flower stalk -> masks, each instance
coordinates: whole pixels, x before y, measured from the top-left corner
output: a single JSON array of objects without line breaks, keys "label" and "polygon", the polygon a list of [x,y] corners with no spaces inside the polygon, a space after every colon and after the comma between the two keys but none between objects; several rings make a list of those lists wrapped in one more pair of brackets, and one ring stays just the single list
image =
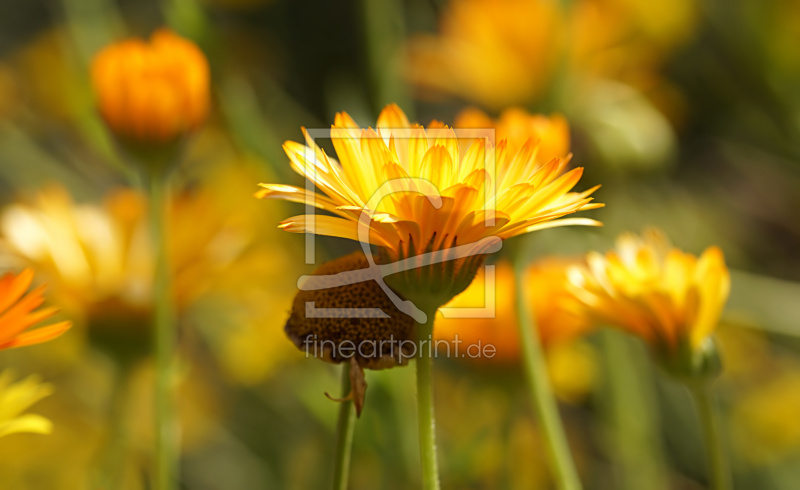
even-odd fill
[{"label": "flower stalk", "polygon": [[720,428],[719,411],[715,396],[710,386],[704,382],[687,385],[698,413],[703,434],[707,457],[707,463],[709,470],[709,479],[710,487],[714,490],[731,490],[730,469],[726,453],[722,443]]},{"label": "flower stalk", "polygon": [[427,321],[423,324],[417,325],[418,350],[416,364],[417,401],[420,453],[422,470],[423,490],[438,490],[440,486],[438,472],[438,464],[436,450],[434,405],[432,380],[433,354],[432,338],[436,309],[426,309]]},{"label": "flower stalk", "polygon": [[[348,486],[351,455],[355,421],[355,412],[352,400],[348,399],[341,402],[337,427],[337,437],[335,461],[333,487],[334,490],[347,490]],[[347,397],[351,392],[351,383],[350,379],[351,371],[351,365],[347,362],[342,362],[341,387],[342,397]]]},{"label": "flower stalk", "polygon": [[178,436],[174,397],[175,361],[175,351],[177,342],[171,293],[170,276],[166,235],[167,229],[166,219],[168,208],[168,180],[165,171],[159,171],[157,165],[150,171],[150,203],[149,207],[152,245],[156,255],[153,287],[156,372],[155,395],[156,450],[155,475],[155,489],[160,490],[168,490],[176,488],[177,478]]},{"label": "flower stalk", "polygon": [[569,450],[564,430],[558,414],[558,408],[547,375],[547,369],[543,356],[543,351],[534,320],[525,300],[522,277],[523,269],[518,265],[515,271],[515,284],[518,325],[524,368],[534,408],[542,428],[547,454],[553,471],[557,486],[561,490],[581,490],[581,484]]}]

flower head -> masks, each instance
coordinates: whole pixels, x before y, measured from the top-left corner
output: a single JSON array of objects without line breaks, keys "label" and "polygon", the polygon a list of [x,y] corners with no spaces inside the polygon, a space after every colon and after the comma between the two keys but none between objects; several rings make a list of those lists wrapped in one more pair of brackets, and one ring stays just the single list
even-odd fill
[{"label": "flower head", "polygon": [[696,354],[706,348],[706,342],[716,327],[729,292],[730,280],[722,252],[716,247],[709,247],[699,258],[670,247],[664,236],[655,230],[650,230],[640,237],[630,234],[623,235],[618,239],[617,248],[603,255],[594,252],[587,255],[587,266],[573,267],[569,272],[572,292],[580,304],[580,309],[594,324],[618,327],[640,337],[666,358],[672,358],[687,353]]},{"label": "flower head", "polygon": [[400,289],[408,295],[434,296],[435,307],[441,306],[468,285],[481,261],[475,258],[485,254],[502,240],[539,229],[571,224],[598,225],[596,221],[588,219],[560,219],[569,214],[602,206],[591,202],[595,188],[582,192],[570,192],[582,175],[582,168],[565,171],[568,159],[556,158],[541,166],[536,159],[536,142],[530,139],[517,151],[511,151],[503,140],[494,147],[482,139],[474,140],[465,152],[459,149],[460,140],[454,130],[438,123],[427,128],[411,123],[396,105],[389,105],[380,114],[376,129],[362,129],[345,113],[337,114],[330,136],[340,161],[327,156],[306,132],[307,145],[288,141],[284,146],[294,169],[315,184],[324,194],[286,185],[262,184],[257,197],[282,199],[313,205],[334,215],[301,215],[284,220],[280,225],[284,230],[342,237],[379,246],[389,261],[407,261],[412,272],[401,276],[398,281],[408,286]]},{"label": "flower head", "polygon": [[47,326],[31,330],[29,328],[50,317],[56,313],[57,309],[51,307],[35,310],[44,303],[43,294],[45,287],[40,286],[27,293],[34,276],[32,269],[27,269],[19,274],[7,273],[0,278],[0,349],[5,349],[38,344],[56,338],[70,328],[71,323],[67,321],[58,322]]},{"label": "flower head", "polygon": [[93,60],[91,71],[92,82],[101,114],[112,130],[123,138],[139,142],[160,143],[167,142],[204,122],[209,106],[209,66],[203,53],[195,44],[163,28],[153,33],[149,42],[139,39],[130,39],[105,47]]},{"label": "flower head", "polygon": [[52,387],[48,384],[41,383],[40,379],[33,375],[21,381],[12,382],[13,375],[7,370],[0,373],[0,437],[23,432],[30,433],[49,434],[52,429],[52,423],[47,419],[39,415],[23,413],[26,409],[52,392]]}]

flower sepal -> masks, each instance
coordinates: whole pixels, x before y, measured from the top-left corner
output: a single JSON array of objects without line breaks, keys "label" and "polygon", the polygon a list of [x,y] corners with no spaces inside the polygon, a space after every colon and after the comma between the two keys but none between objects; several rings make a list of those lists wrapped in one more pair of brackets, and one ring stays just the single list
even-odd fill
[{"label": "flower sepal", "polygon": [[713,381],[721,374],[723,366],[717,345],[713,337],[708,337],[695,347],[688,342],[681,342],[676,349],[658,354],[659,363],[666,372],[677,381],[687,385],[705,384]]}]

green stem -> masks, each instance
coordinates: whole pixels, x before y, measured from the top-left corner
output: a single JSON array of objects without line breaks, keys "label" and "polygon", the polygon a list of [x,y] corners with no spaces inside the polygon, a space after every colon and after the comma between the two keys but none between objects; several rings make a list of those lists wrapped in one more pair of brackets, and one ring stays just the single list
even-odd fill
[{"label": "green stem", "polygon": [[417,398],[420,453],[422,470],[423,490],[436,490],[440,488],[438,473],[438,467],[436,451],[434,407],[432,377],[433,357],[432,333],[436,309],[432,313],[427,311],[427,323],[417,326],[418,338],[418,352],[416,364]]},{"label": "green stem", "polygon": [[155,489],[166,490],[176,488],[177,479],[178,435],[175,411],[174,388],[175,353],[177,342],[172,301],[166,234],[167,230],[166,217],[168,209],[168,183],[164,173],[153,169],[150,181],[150,220],[153,249],[156,255],[153,289],[156,372],[155,397],[156,446]]},{"label": "green stem", "polygon": [[[350,463],[355,421],[355,412],[352,400],[348,400],[341,403],[340,407],[337,431],[337,440],[333,486],[333,490],[346,490],[348,487]],[[351,370],[349,362],[342,363],[341,387],[342,397],[347,397],[351,390],[350,374]]]},{"label": "green stem", "polygon": [[91,487],[96,489],[117,488],[121,487],[124,471],[129,439],[127,409],[129,405],[128,397],[130,389],[133,367],[126,362],[118,367],[118,373],[112,388],[108,417],[109,425],[107,439],[101,450],[99,458],[99,473]]},{"label": "green stem", "polygon": [[704,385],[688,386],[697,409],[704,437],[711,488],[715,490],[727,490],[731,488],[730,471],[726,453],[722,443],[718,408],[714,394],[709,386]]},{"label": "green stem", "polygon": [[666,490],[669,485],[660,444],[659,417],[650,371],[641,369],[647,362],[644,351],[629,338],[616,331],[607,330],[600,333],[600,344],[603,350],[605,374],[599,393],[602,401],[601,412],[608,421],[608,457],[618,465],[619,481],[614,485],[621,490]]},{"label": "green stem", "polygon": [[560,490],[577,490],[582,487],[569,450],[564,430],[559,417],[557,404],[550,386],[545,363],[536,325],[527,305],[525,298],[521,267],[517,267],[515,273],[516,282],[515,286],[518,317],[518,327],[523,357],[523,363],[534,408],[542,427],[547,452],[557,485]]}]

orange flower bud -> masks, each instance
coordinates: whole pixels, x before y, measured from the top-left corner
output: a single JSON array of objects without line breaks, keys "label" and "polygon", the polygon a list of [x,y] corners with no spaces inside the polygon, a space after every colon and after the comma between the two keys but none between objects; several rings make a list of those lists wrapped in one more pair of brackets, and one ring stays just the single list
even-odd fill
[{"label": "orange flower bud", "polygon": [[166,29],[154,32],[149,43],[139,39],[130,39],[107,46],[95,56],[91,69],[92,82],[101,114],[109,126],[118,136],[140,142],[167,142],[202,123],[207,115],[209,107],[209,66],[204,54],[196,45]]}]

